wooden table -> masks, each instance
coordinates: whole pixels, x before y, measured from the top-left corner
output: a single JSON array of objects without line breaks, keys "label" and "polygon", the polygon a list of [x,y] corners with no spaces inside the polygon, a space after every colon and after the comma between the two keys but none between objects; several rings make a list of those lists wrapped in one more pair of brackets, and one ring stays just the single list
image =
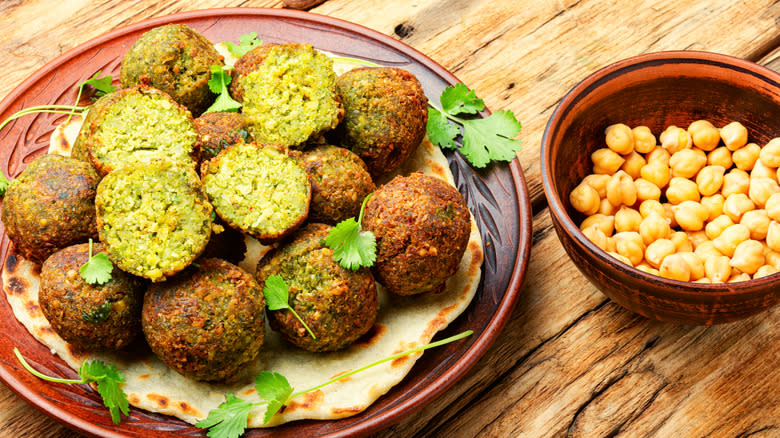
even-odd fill
[{"label": "wooden table", "polygon": [[[770,0],[666,0],[644,1],[552,0],[534,1],[502,0],[328,0],[311,11],[355,22],[402,40],[442,64],[477,92],[491,109],[511,109],[523,123],[521,162],[528,184],[535,215],[532,258],[519,301],[508,325],[484,358],[454,387],[419,412],[378,435],[383,436],[683,436],[780,437],[780,307],[740,322],[712,327],[685,327],[649,321],[617,306],[586,281],[566,255],[551,226],[540,181],[539,150],[545,124],[563,94],[591,72],[619,59],[644,52],[677,49],[707,50],[746,58],[776,69],[780,68],[780,5]],[[4,79],[0,84],[0,99],[9,93],[15,85],[60,53],[114,28],[152,17],[186,10],[228,6],[282,7],[281,0],[137,0],[115,1],[71,0],[7,0],[0,2],[0,50]],[[73,432],[43,415],[0,384],[0,436],[73,436]],[[549,272],[555,272],[557,281],[549,281]]]}]

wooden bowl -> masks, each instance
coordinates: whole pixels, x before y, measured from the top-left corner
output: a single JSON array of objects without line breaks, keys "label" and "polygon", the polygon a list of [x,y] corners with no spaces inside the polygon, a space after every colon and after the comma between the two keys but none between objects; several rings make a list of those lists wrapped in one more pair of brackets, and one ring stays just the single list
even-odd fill
[{"label": "wooden bowl", "polygon": [[656,136],[668,125],[686,127],[693,121],[706,118],[719,128],[732,121],[740,121],[748,130],[750,141],[762,145],[780,134],[780,74],[745,60],[712,53],[684,51],[645,54],[619,61],[589,76],[565,96],[549,120],[542,141],[541,166],[543,183],[555,229],[565,249],[581,272],[606,295],[624,307],[649,318],[682,324],[709,325],[739,320],[771,307],[780,301],[780,273],[755,280],[726,284],[703,284],[670,280],[648,274],[621,263],[589,241],[577,227],[585,217],[571,207],[569,193],[592,169],[590,153],[605,146],[604,129],[615,122],[632,126],[647,125]]}]

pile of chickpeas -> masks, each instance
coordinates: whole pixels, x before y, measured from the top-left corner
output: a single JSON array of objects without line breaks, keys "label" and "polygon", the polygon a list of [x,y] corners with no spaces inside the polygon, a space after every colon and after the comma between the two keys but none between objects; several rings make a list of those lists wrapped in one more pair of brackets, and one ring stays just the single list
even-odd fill
[{"label": "pile of chickpeas", "polygon": [[593,170],[570,194],[571,206],[588,217],[580,225],[582,232],[597,246],[622,262],[648,273],[675,280],[708,283],[740,282],[767,276],[780,270],[780,147],[780,138],[774,138],[762,147],[748,141],[748,131],[740,122],[732,122],[720,128],[705,120],[696,120],[686,129],[670,125],[656,138],[647,126],[631,128],[622,123],[606,127],[606,147],[596,150],[591,156]]}]

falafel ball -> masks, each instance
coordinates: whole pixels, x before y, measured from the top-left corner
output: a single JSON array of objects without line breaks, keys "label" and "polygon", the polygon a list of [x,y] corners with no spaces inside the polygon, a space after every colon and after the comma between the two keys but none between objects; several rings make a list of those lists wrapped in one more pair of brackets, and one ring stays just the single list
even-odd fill
[{"label": "falafel ball", "polygon": [[163,283],[153,284],[144,296],[142,316],[142,328],[147,341],[154,353],[171,368],[187,377],[202,381],[225,381],[236,377],[244,365],[256,357],[263,343],[265,329],[264,320],[264,300],[262,289],[252,277],[240,268],[223,260],[213,258],[200,260],[197,265]]},{"label": "falafel ball", "polygon": [[377,244],[377,258],[373,271],[378,281],[391,292],[401,295],[409,295],[430,292],[439,292],[443,290],[446,279],[455,273],[467,246],[471,229],[470,214],[464,199],[456,189],[441,179],[416,172],[407,177],[398,176],[375,191],[365,208],[362,224],[363,229],[375,233]]},{"label": "falafel ball", "polygon": [[340,350],[347,347],[368,331],[374,324],[378,311],[378,300],[375,282],[370,270],[365,268],[354,271],[342,267],[333,259],[333,250],[324,245],[324,240],[332,227],[324,224],[308,224],[291,240],[274,250],[260,261],[257,270],[258,281],[262,287],[270,275],[279,275],[285,280],[289,290],[289,305],[299,314],[318,339],[313,339],[290,310],[267,311],[271,328],[281,333],[284,338],[299,347],[312,352]]},{"label": "falafel ball", "polygon": [[105,244],[108,256],[121,270],[155,281],[161,281],[185,268],[203,252],[210,238],[212,223],[212,208],[203,192],[199,177],[192,168],[177,165],[168,160],[157,160],[150,162],[124,166],[106,176],[98,185],[95,203],[97,215],[97,225],[101,241]]},{"label": "falafel ball", "polygon": [[199,149],[198,137],[191,114],[186,108],[178,104],[165,93],[153,88],[141,85],[132,88],[119,90],[101,97],[89,111],[85,122],[74,146],[74,154],[80,157],[86,155],[98,173],[102,176],[128,163],[163,157],[192,168],[196,166]]},{"label": "falafel ball", "polygon": [[[89,243],[70,246],[55,253],[44,262],[41,269],[41,281],[38,299],[43,313],[57,334],[69,343],[82,350],[118,350],[130,344],[140,331],[141,309],[143,295],[147,283],[141,279],[126,273],[114,267],[109,281],[103,284],[89,284],[80,276],[80,269],[89,259]],[[94,255],[104,251],[103,244],[93,244],[92,253]]]},{"label": "falafel ball", "polygon": [[355,154],[347,149],[330,145],[320,145],[303,153],[302,159],[309,175],[312,186],[312,195],[309,216],[309,221],[335,224],[341,221],[358,215],[364,198],[376,189],[364,162]]},{"label": "falafel ball", "polygon": [[336,127],[343,117],[344,110],[336,92],[336,77],[330,58],[306,44],[289,43],[280,45],[260,46],[247,53],[236,63],[238,73],[233,81],[235,93],[243,102],[242,111],[252,136],[256,141],[277,143],[286,146],[298,146],[313,136]]},{"label": "falafel ball", "polygon": [[129,88],[139,84],[150,85],[167,93],[177,102],[186,107],[194,114],[201,114],[214,100],[215,96],[209,88],[208,83],[211,77],[211,65],[224,66],[223,58],[206,38],[191,28],[183,24],[169,24],[154,28],[143,34],[126,53],[121,64],[120,81],[122,88]]},{"label": "falafel ball", "polygon": [[99,178],[90,165],[82,161],[58,155],[50,154],[37,158],[28,165],[17,178],[10,182],[5,195],[2,207],[2,220],[9,238],[14,244],[16,252],[24,258],[40,263],[58,250],[76,243],[86,242],[90,238],[97,238],[95,210],[95,196]]},{"label": "falafel ball", "polygon": [[247,142],[252,141],[247,130],[247,126],[242,115],[234,112],[214,112],[204,114],[194,120],[194,125],[198,134],[198,138],[201,148],[201,160],[206,161],[214,157],[223,149],[230,145],[240,142]]},{"label": "falafel ball", "polygon": [[352,69],[337,78],[336,84],[337,90],[345,109],[344,120],[334,134],[340,139],[340,145],[350,149],[365,161],[372,176],[376,178],[398,169],[405,160],[412,155],[425,136],[428,112],[427,99],[420,83],[414,75],[405,70],[387,67],[375,68],[366,68]]},{"label": "falafel ball", "polygon": [[311,195],[311,187],[308,176],[297,152],[274,144],[259,144],[253,143],[236,143],[223,150],[213,159],[202,164],[201,173],[205,191],[218,216],[231,226],[255,237],[263,244],[268,244],[279,240],[291,233],[304,222],[308,214]]}]

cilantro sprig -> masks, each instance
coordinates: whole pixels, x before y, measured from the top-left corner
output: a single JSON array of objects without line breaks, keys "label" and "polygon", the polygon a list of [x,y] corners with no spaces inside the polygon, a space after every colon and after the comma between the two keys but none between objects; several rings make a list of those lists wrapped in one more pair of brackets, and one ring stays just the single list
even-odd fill
[{"label": "cilantro sprig", "polygon": [[[441,104],[440,108],[429,102],[428,120],[426,129],[430,140],[444,149],[458,149],[475,168],[482,168],[492,161],[512,161],[521,148],[519,140],[513,138],[519,134],[522,126],[511,111],[505,110],[498,111],[485,118],[473,118],[465,119],[457,116],[461,114],[474,115],[485,108],[483,100],[478,98],[473,90],[469,90],[463,83],[448,87],[443,91],[440,100]],[[454,140],[461,132],[459,127],[450,123],[452,121],[463,127],[461,148],[457,148]]]},{"label": "cilantro sprig", "polygon": [[295,316],[304,327],[312,338],[316,340],[317,338],[308,326],[294,309],[289,304],[289,289],[284,279],[279,275],[271,275],[266,280],[263,292],[267,305],[270,310],[278,310],[287,309]]},{"label": "cilantro sprig", "polygon": [[257,38],[257,32],[250,32],[250,33],[241,35],[239,38],[239,44],[237,45],[231,41],[227,41],[224,43],[230,53],[234,55],[236,58],[240,58],[248,52],[257,47],[263,44],[263,41]]},{"label": "cilantro sprig", "polygon": [[101,361],[85,361],[78,370],[79,380],[58,378],[45,375],[39,372],[30,366],[21,354],[16,346],[13,351],[19,361],[26,370],[37,377],[44,380],[57,383],[72,384],[88,384],[93,382],[97,384],[97,391],[101,395],[104,405],[109,408],[112,420],[114,424],[119,424],[121,420],[120,414],[129,415],[129,405],[127,395],[118,384],[125,382],[123,374],[112,364],[106,364]]},{"label": "cilantro sprig", "polygon": [[5,194],[10,184],[10,182],[2,171],[0,171],[0,197],[6,196],[5,195]]},{"label": "cilantro sprig", "polygon": [[328,235],[325,239],[325,244],[334,251],[334,259],[339,262],[342,267],[352,270],[356,270],[362,267],[370,267],[376,262],[376,236],[370,231],[363,231],[361,227],[364,209],[372,194],[368,194],[364,199],[360,210],[359,217],[357,221],[352,217],[338,223],[335,227],[331,229]]},{"label": "cilantro sprig", "polygon": [[267,405],[262,424],[268,424],[276,413],[291,400],[301,395],[314,391],[365,370],[395,359],[460,340],[473,334],[473,330],[467,330],[451,337],[438,341],[419,346],[381,359],[333,378],[321,384],[296,393],[285,377],[278,372],[263,371],[256,377],[255,386],[258,394],[263,400],[254,403],[241,399],[230,393],[225,394],[225,402],[209,412],[207,417],[194,425],[200,428],[209,429],[207,435],[212,438],[238,438],[244,433],[252,410],[255,406]]},{"label": "cilantro sprig", "polygon": [[93,244],[92,239],[89,239],[89,257],[87,262],[80,267],[80,276],[89,284],[96,284],[103,285],[111,279],[111,273],[113,269],[113,265],[105,252],[101,252],[93,256],[92,249]]},{"label": "cilantro sprig", "polygon": [[76,106],[80,100],[84,87],[88,85],[92,86],[95,90],[95,96],[100,97],[106,94],[116,91],[117,87],[112,84],[113,79],[111,75],[100,77],[101,71],[99,70],[90,78],[78,84],[78,91],[74,106],[65,123],[69,123],[76,110],[75,111]]},{"label": "cilantro sprig", "polygon": [[215,101],[204,113],[217,112],[236,112],[241,108],[242,104],[234,100],[230,95],[227,87],[233,79],[228,72],[229,68],[224,66],[211,65],[211,77],[208,83],[210,90],[214,93],[218,95]]}]

